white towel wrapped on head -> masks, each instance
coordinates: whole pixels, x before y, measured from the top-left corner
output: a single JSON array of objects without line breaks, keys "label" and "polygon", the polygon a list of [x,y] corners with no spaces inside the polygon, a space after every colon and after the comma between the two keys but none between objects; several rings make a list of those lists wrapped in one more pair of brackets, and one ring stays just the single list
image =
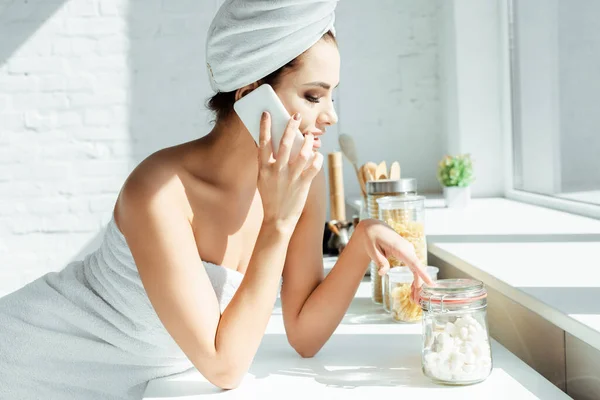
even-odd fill
[{"label": "white towel wrapped on head", "polygon": [[217,13],[209,29],[206,45],[206,53],[207,69],[212,88],[217,92],[230,92],[252,83],[270,74],[294,59],[312,46],[328,31],[334,32],[335,9],[338,0],[226,0]]}]

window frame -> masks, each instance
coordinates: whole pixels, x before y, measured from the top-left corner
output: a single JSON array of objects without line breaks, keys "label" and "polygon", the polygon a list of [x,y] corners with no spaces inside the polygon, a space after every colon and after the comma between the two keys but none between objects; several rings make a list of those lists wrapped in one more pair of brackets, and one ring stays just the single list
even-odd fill
[{"label": "window frame", "polygon": [[501,53],[501,63],[502,97],[501,101],[504,139],[504,149],[505,183],[504,194],[506,198],[517,201],[563,211],[574,214],[600,219],[600,205],[582,202],[515,189],[514,184],[515,160],[514,154],[515,150],[513,137],[515,133],[514,126],[514,113],[513,108],[514,102],[513,84],[514,80],[513,71],[513,64],[514,60],[511,56],[511,48],[514,44],[512,12],[512,4],[514,0],[501,0],[500,5]]}]

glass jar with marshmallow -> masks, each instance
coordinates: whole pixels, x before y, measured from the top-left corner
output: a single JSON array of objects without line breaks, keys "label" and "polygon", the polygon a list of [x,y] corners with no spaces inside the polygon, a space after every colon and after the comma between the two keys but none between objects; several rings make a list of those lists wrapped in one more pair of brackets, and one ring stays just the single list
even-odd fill
[{"label": "glass jar with marshmallow", "polygon": [[422,322],[423,328],[422,367],[423,373],[437,383],[456,385],[466,385],[481,382],[489,376],[492,370],[492,357],[487,320],[487,292],[482,283],[471,279],[443,279],[435,282],[435,286],[423,285],[420,293],[423,312]]}]

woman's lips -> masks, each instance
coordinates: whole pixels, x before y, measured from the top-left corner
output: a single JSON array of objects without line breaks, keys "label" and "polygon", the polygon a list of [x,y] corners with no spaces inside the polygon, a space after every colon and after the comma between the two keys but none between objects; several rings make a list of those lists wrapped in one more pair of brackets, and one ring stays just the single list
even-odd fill
[{"label": "woman's lips", "polygon": [[314,140],[313,145],[313,149],[319,149],[321,146],[321,142],[319,137],[315,137]]},{"label": "woman's lips", "polygon": [[306,134],[311,133],[312,133],[314,137],[313,148],[315,150],[321,148],[322,143],[321,142],[320,137],[322,134],[323,133],[318,133],[316,134],[311,132],[308,132],[303,134],[303,136],[306,136]]}]

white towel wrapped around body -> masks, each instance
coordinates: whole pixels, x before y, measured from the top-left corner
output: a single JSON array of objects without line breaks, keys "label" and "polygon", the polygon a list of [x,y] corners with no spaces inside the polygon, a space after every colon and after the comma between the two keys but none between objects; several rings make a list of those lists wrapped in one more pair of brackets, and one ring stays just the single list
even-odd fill
[{"label": "white towel wrapped around body", "polygon": [[[89,400],[140,400],[149,380],[182,372],[193,367],[191,363],[162,325],[145,292],[132,256],[125,239],[112,219],[107,228],[101,247],[82,261],[72,263],[58,273],[49,273],[20,289],[0,299],[0,399]],[[204,263],[222,311],[227,306],[242,280],[243,274],[209,263]]]}]

